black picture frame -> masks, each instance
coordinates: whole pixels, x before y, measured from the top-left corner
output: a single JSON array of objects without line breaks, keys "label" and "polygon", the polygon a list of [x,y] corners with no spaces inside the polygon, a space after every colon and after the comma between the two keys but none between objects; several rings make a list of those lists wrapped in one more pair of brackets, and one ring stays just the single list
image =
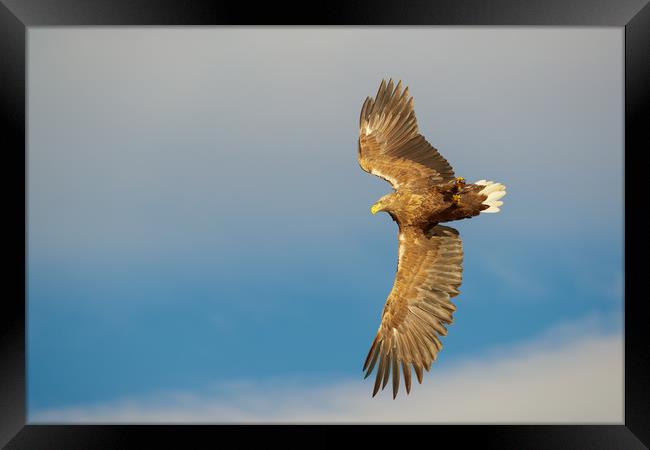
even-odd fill
[{"label": "black picture frame", "polygon": [[[3,159],[5,194],[5,223],[10,228],[5,235],[10,263],[4,271],[6,291],[0,315],[0,444],[12,448],[130,448],[151,440],[169,444],[201,439],[207,447],[215,448],[226,430],[240,440],[250,438],[251,426],[47,426],[26,424],[26,316],[25,312],[26,258],[25,182],[26,178],[26,32],[30,26],[160,25],[442,25],[601,26],[625,27],[625,200],[625,315],[625,388],[624,425],[444,425],[391,427],[365,426],[360,429],[380,436],[402,430],[410,431],[413,440],[431,439],[435,442],[450,441],[456,446],[479,443],[481,448],[546,448],[635,449],[650,446],[650,348],[647,337],[649,307],[641,288],[643,264],[641,257],[646,241],[641,234],[647,221],[635,215],[646,207],[642,190],[646,189],[640,155],[650,149],[647,120],[650,101],[650,6],[647,0],[520,0],[356,1],[320,1],[284,6],[273,3],[254,5],[236,2],[128,0],[0,0],[0,66],[1,146]],[[307,431],[319,430],[329,437],[330,426],[254,426],[254,431],[285,440],[305,440]],[[357,427],[340,426],[335,431],[353,432]]]}]

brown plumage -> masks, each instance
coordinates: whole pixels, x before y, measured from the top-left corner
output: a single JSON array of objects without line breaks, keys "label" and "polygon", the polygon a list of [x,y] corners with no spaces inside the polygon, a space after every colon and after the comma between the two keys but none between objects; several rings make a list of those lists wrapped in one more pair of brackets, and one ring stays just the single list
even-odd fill
[{"label": "brown plumage", "polygon": [[470,185],[455,176],[451,165],[419,133],[411,98],[407,88],[402,90],[400,81],[396,87],[391,80],[382,82],[375,98],[366,98],[361,111],[358,159],[361,168],[390,182],[395,191],[383,197],[371,208],[371,212],[385,211],[397,222],[399,229],[398,264],[393,286],[384,307],[379,328],[363,367],[367,378],[377,366],[373,395],[386,386],[392,373],[393,399],[399,391],[401,369],[407,394],[411,388],[411,368],[415,372],[418,382],[422,383],[423,369],[428,371],[442,347],[440,337],[447,334],[447,326],[453,322],[453,312],[457,309],[450,299],[459,294],[462,277],[463,250],[458,231],[438,223],[469,218],[484,212],[498,212],[502,202],[498,200],[505,194],[505,185],[482,180]]}]

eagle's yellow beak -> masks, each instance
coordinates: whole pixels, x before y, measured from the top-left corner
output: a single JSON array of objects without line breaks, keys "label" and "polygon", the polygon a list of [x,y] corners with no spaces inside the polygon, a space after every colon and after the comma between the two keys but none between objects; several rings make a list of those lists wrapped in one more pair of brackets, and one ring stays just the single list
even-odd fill
[{"label": "eagle's yellow beak", "polygon": [[373,215],[377,213],[377,212],[381,210],[381,204],[378,202],[371,206],[371,212]]}]

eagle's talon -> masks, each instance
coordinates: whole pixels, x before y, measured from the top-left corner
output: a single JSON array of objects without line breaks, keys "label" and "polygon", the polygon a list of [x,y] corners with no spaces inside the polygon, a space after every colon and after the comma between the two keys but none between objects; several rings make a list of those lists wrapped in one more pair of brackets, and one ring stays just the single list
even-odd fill
[{"label": "eagle's talon", "polygon": [[453,203],[457,205],[460,204],[461,199],[461,195],[459,194],[454,194],[452,198],[453,198]]}]

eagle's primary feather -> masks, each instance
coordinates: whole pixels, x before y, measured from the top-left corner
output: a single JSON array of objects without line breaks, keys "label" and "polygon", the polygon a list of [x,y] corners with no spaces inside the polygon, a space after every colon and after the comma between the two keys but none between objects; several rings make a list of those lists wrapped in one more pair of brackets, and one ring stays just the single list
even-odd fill
[{"label": "eagle's primary feather", "polygon": [[411,391],[412,369],[421,384],[424,370],[429,370],[442,347],[440,337],[447,334],[447,326],[453,322],[453,314],[456,308],[450,299],[458,295],[462,279],[463,250],[458,231],[438,223],[474,217],[482,212],[498,212],[506,188],[502,184],[483,180],[466,185],[463,178],[455,178],[453,168],[419,132],[413,108],[413,98],[409,96],[408,87],[402,90],[401,81],[395,86],[391,79],[387,84],[383,79],[376,96],[365,100],[361,109],[358,157],[361,169],[388,180],[396,191],[384,197],[374,205],[372,211],[387,211],[399,225],[398,263],[394,283],[383,310],[380,325],[363,367],[367,377],[377,368],[373,396],[386,386],[392,374],[393,399],[398,394],[401,370],[407,393]]}]

